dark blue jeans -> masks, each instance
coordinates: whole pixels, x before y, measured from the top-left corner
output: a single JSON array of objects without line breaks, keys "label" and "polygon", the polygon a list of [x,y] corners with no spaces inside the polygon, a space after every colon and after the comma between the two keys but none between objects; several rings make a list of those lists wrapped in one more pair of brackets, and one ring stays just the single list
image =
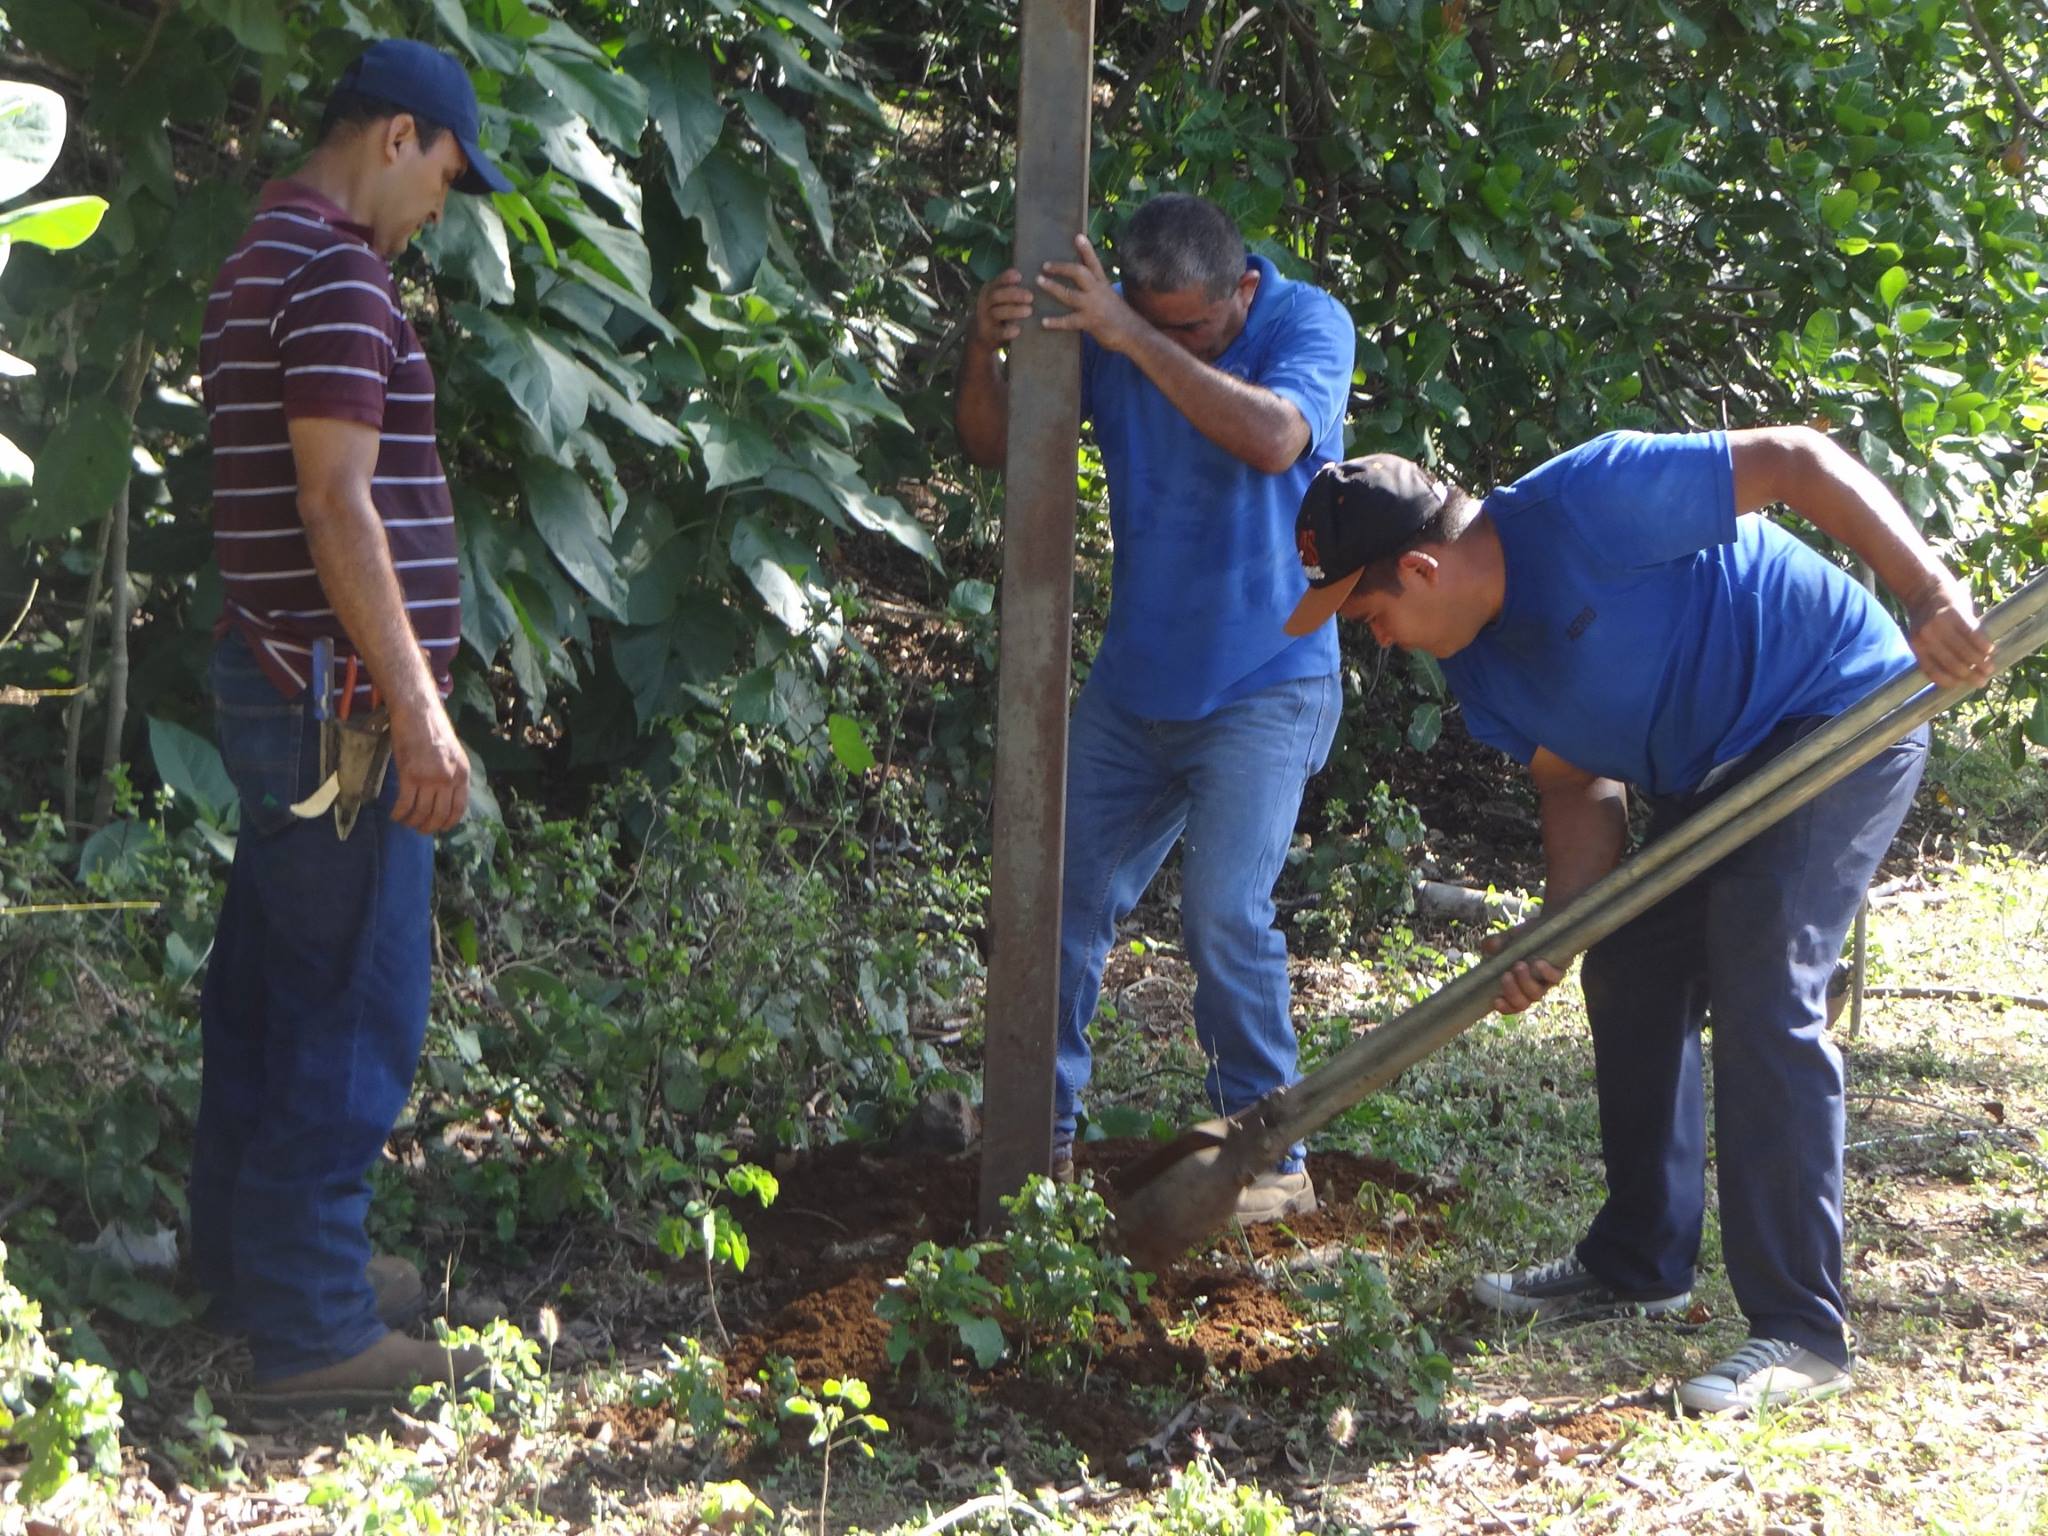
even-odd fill
[{"label": "dark blue jeans", "polygon": [[202,993],[203,1081],[189,1193],[192,1264],[222,1323],[248,1333],[258,1382],[342,1361],[370,1346],[383,1332],[366,1278],[368,1173],[410,1094],[428,1007],[432,840],[388,820],[397,774],[389,774],[380,803],[364,808],[348,840],[339,840],[331,813],[300,821],[287,808],[318,785],[318,737],[307,697],[280,698],[241,638],[231,635],[215,651],[212,675],[219,745],[240,798],[240,834]]},{"label": "dark blue jeans", "polygon": [[[1084,687],[1072,714],[1067,782],[1055,1115],[1055,1138],[1072,1138],[1079,1101],[1093,1071],[1089,1030],[1116,926],[1136,904],[1177,839],[1182,842],[1181,922],[1197,983],[1193,1004],[1196,1038],[1208,1061],[1209,1100],[1224,1113],[1234,1113],[1295,1078],[1297,1057],[1284,936],[1276,929],[1272,892],[1290,844],[1305,784],[1328,756],[1340,709],[1340,686],[1334,675],[1281,682],[1232,702],[1196,721],[1153,720],[1130,714],[1093,686]],[[1302,1149],[1294,1148],[1283,1166],[1299,1168]]]},{"label": "dark blue jeans", "polygon": [[[1905,815],[1926,763],[1924,728],[1780,822],[1586,953],[1581,976],[1593,1035],[1608,1197],[1577,1252],[1587,1267],[1624,1295],[1661,1298],[1691,1286],[1703,1226],[1706,1135],[1700,1031],[1710,1011],[1713,1023],[1716,1153],[1724,1259],[1737,1300],[1754,1335],[1793,1341],[1841,1365],[1849,1359],[1842,1278],[1844,1094],[1843,1062],[1826,1034],[1826,987],[1863,894]],[[1788,721],[1734,769],[1699,792],[1652,801],[1651,840],[1662,835],[1822,721]]]}]

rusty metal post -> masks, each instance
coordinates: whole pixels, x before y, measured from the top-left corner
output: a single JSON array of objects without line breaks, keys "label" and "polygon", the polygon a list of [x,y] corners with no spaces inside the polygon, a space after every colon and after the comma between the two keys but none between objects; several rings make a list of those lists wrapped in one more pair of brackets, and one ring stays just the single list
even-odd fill
[{"label": "rusty metal post", "polygon": [[[1029,322],[1009,350],[1010,413],[1007,440],[991,906],[992,950],[987,979],[980,1221],[985,1229],[1001,1225],[1000,1200],[1049,1167],[1053,1105],[1080,384],[1078,333],[1046,331]],[[1020,106],[1014,264],[1030,283],[1045,260],[1074,260],[1073,239],[1085,226],[1091,95],[1093,0],[1022,0]],[[1040,314],[1056,311],[1041,295]]]}]

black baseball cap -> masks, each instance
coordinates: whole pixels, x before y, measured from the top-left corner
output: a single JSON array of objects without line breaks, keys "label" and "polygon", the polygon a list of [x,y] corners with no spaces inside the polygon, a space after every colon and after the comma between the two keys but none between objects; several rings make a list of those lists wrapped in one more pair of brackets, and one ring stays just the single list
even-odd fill
[{"label": "black baseball cap", "polygon": [[407,39],[384,39],[372,43],[345,69],[335,88],[377,98],[449,129],[466,157],[467,169],[454,183],[455,190],[475,194],[511,191],[511,183],[482,152],[478,143],[479,107],[468,73],[453,57],[426,44]]},{"label": "black baseball cap", "polygon": [[1296,522],[1297,546],[1310,586],[1284,626],[1287,635],[1309,635],[1330,619],[1350,596],[1367,567],[1404,549],[1446,504],[1452,489],[1411,461],[1393,454],[1379,454],[1323,465],[1307,488]]}]

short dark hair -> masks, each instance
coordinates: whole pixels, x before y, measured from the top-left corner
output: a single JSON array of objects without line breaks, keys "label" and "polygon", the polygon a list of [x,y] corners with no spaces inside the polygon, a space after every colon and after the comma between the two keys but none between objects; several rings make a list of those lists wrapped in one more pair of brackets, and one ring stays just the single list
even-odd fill
[{"label": "short dark hair", "polygon": [[1430,545],[1454,543],[1473,523],[1482,509],[1482,503],[1460,488],[1450,485],[1442,504],[1402,547],[1364,567],[1357,588],[1393,592],[1399,589],[1398,563],[1407,552]]},{"label": "short dark hair", "polygon": [[1242,234],[1221,207],[1204,197],[1171,192],[1147,200],[1134,215],[1116,245],[1120,273],[1126,285],[1152,293],[1173,293],[1199,287],[1211,299],[1222,299],[1245,273],[1246,251]]},{"label": "short dark hair", "polygon": [[381,97],[343,88],[330,95],[320,121],[316,143],[324,145],[341,135],[402,115],[413,117],[422,150],[432,150],[450,130],[448,126]]}]

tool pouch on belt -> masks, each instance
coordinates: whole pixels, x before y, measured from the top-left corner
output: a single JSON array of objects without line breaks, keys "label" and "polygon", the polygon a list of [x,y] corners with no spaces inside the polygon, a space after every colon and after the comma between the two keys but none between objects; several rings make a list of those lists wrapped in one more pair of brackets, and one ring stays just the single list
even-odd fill
[{"label": "tool pouch on belt", "polygon": [[335,786],[333,809],[338,839],[349,838],[362,805],[379,796],[390,763],[391,747],[389,710],[379,707],[348,718],[332,718],[321,723],[321,766],[323,781],[331,778]]}]

